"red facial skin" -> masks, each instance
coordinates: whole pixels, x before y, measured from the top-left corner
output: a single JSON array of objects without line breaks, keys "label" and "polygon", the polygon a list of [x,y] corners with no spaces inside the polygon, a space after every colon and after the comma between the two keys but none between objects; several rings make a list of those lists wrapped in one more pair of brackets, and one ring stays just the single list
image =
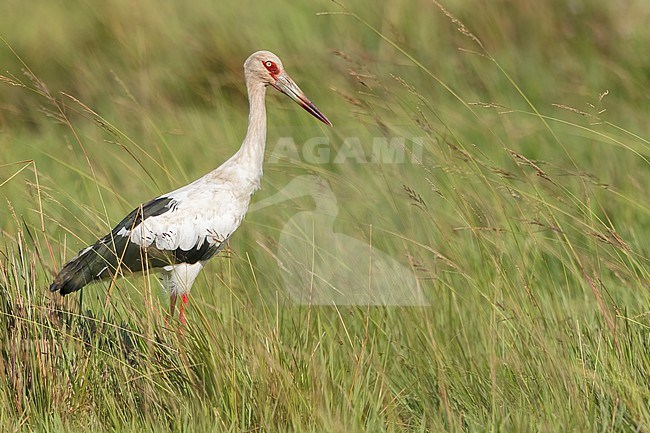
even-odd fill
[{"label": "red facial skin", "polygon": [[280,70],[277,65],[277,64],[271,61],[265,61],[263,62],[262,62],[264,66],[269,72],[273,77],[275,77],[280,74]]}]

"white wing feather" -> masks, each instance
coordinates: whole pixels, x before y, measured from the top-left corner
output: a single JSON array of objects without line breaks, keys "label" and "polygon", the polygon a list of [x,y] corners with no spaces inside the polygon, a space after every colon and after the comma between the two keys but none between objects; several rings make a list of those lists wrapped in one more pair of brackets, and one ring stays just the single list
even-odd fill
[{"label": "white wing feather", "polygon": [[159,215],[150,216],[132,229],[123,228],[118,234],[122,236],[128,236],[131,242],[145,248],[153,246],[157,249],[163,251],[171,251],[179,249],[186,251],[201,247],[205,241],[211,244],[219,244],[228,239],[241,223],[245,215],[250,199],[250,194],[235,194],[229,184],[213,185],[208,185],[200,180],[160,197],[173,199],[170,210]]}]

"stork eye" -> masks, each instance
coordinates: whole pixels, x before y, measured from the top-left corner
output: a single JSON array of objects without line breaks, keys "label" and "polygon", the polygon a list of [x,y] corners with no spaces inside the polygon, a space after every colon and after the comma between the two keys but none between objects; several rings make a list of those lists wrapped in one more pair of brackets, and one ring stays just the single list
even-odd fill
[{"label": "stork eye", "polygon": [[268,71],[273,75],[276,75],[280,73],[280,71],[276,63],[271,61],[267,61],[263,62],[263,64]]}]

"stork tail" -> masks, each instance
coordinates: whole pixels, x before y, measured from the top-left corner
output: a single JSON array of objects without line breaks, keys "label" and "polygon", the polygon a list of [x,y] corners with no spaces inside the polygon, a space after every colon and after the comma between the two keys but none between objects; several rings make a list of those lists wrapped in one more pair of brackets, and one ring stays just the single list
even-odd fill
[{"label": "stork tail", "polygon": [[142,253],[138,246],[130,243],[129,238],[119,234],[123,230],[128,231],[149,217],[159,215],[169,210],[169,205],[173,200],[166,197],[159,197],[140,206],[127,215],[110,233],[99,240],[94,244],[81,251],[63,267],[50,287],[50,291],[59,292],[63,295],[77,291],[89,283],[113,276],[118,268],[125,273],[142,269]]},{"label": "stork tail", "polygon": [[89,266],[93,258],[100,258],[91,249],[81,253],[76,257],[70,261],[63,267],[50,286],[50,292],[59,292],[63,295],[79,290],[92,280],[92,275],[91,268],[95,266]]},{"label": "stork tail", "polygon": [[115,253],[109,250],[106,245],[100,241],[83,250],[75,257],[65,264],[50,286],[50,292],[59,292],[62,296],[79,290],[89,283],[105,278],[111,274],[115,268]]}]

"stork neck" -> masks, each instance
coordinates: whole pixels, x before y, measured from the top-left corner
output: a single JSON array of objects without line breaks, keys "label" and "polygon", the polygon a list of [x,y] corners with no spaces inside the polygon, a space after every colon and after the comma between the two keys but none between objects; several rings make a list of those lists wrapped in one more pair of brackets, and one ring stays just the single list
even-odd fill
[{"label": "stork neck", "polygon": [[247,132],[240,149],[235,156],[238,160],[239,165],[253,180],[257,180],[261,177],[266,141],[266,132],[267,131],[265,101],[266,87],[261,83],[256,81],[252,83],[247,83],[248,96],[250,108]]}]

